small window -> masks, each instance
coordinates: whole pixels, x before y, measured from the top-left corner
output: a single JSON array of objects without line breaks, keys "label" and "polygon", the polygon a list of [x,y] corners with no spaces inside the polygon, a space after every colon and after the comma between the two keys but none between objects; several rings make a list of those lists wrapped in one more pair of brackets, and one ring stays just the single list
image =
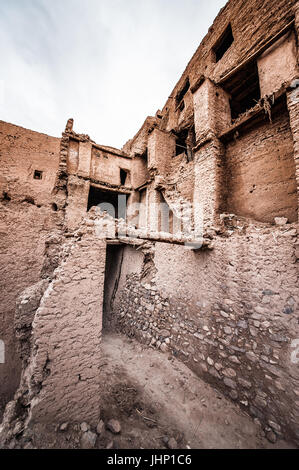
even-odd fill
[{"label": "small window", "polygon": [[215,54],[215,59],[217,63],[222,57],[223,57],[226,52],[231,46],[234,41],[234,39],[232,31],[231,24],[229,24],[225,31],[219,40],[214,47],[213,50]]},{"label": "small window", "polygon": [[124,186],[128,183],[127,179],[128,181],[128,172],[126,170],[120,169],[120,181],[122,186]]},{"label": "small window", "polygon": [[1,200],[6,203],[7,203],[12,200],[11,199],[11,198],[7,192],[3,192],[3,194]]},{"label": "small window", "polygon": [[176,141],[176,156],[180,155],[184,153],[185,153],[188,162],[192,160],[193,158],[193,148],[195,145],[195,133],[194,126],[191,127],[186,129],[184,129],[177,134]]},{"label": "small window", "polygon": [[145,151],[141,156],[141,157],[146,163],[147,165],[148,159],[148,151],[147,147]]},{"label": "small window", "polygon": [[176,140],[176,156],[181,154],[183,153],[187,153],[187,145],[186,141],[188,134],[188,129],[185,129],[178,133]]},{"label": "small window", "polygon": [[34,179],[41,180],[43,175],[43,172],[41,171],[35,170],[34,173]]},{"label": "small window", "polygon": [[183,99],[190,87],[190,84],[189,79],[187,79],[184,86],[178,94],[177,93],[176,99],[176,103],[178,107],[180,104],[180,110],[182,110],[183,108],[184,110],[184,104],[182,108],[182,109],[181,108],[182,104],[181,103]]}]

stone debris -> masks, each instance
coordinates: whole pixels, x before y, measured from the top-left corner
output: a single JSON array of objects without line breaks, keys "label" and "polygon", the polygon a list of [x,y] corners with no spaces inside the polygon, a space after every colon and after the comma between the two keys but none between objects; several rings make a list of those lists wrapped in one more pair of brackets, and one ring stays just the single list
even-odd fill
[{"label": "stone debris", "polygon": [[94,433],[90,431],[86,431],[85,433],[84,431],[81,437],[80,444],[82,449],[93,449],[95,446],[97,438],[97,435]]},{"label": "stone debris", "polygon": [[101,420],[98,424],[96,430],[97,430],[97,434],[100,436],[104,433],[105,429],[105,424],[103,420]]},{"label": "stone debris", "polygon": [[60,430],[61,431],[66,431],[68,428],[69,423],[67,422],[62,424],[61,423]]},{"label": "stone debris", "polygon": [[109,450],[114,448],[114,441],[112,440],[108,442],[106,446],[106,449]]},{"label": "stone debris", "polygon": [[274,220],[276,225],[281,226],[286,225],[288,223],[288,219],[284,217],[275,217]]},{"label": "stone debris", "polygon": [[168,449],[178,449],[178,445],[176,440],[173,437],[171,438],[167,441],[167,445]]},{"label": "stone debris", "polygon": [[110,419],[106,425],[106,429],[108,430],[114,434],[119,434],[121,431],[121,426],[119,422],[120,421],[114,420],[116,419]]},{"label": "stone debris", "polygon": [[266,439],[267,437],[268,441],[274,444],[276,443],[277,439],[277,438],[276,434],[272,431],[268,431],[266,434]]},{"label": "stone debris", "polygon": [[82,422],[80,427],[82,432],[85,432],[89,431],[90,427],[86,422]]}]

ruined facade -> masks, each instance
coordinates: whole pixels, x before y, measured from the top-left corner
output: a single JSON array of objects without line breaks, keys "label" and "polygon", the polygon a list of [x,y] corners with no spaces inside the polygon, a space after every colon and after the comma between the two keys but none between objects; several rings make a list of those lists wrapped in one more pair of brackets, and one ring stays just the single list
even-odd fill
[{"label": "ruined facade", "polygon": [[[2,429],[9,436],[18,433],[25,423],[32,421],[98,420],[101,392],[100,364],[102,327],[121,331],[182,360],[199,376],[228,396],[275,434],[299,443],[299,375],[297,355],[299,333],[298,322],[298,271],[299,99],[298,48],[299,6],[294,0],[260,1],[230,0],[217,17],[164,106],[154,117],[148,117],[139,131],[121,150],[96,144],[86,135],[75,133],[70,119],[60,140],[0,122],[1,186],[2,317],[0,335],[5,344],[5,363],[0,365],[2,409],[7,402]],[[167,218],[160,212],[161,204],[167,211]]]}]

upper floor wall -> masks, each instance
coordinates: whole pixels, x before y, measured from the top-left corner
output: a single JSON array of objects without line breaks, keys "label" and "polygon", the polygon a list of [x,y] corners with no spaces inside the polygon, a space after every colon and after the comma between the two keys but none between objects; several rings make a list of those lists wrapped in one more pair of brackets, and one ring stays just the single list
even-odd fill
[{"label": "upper floor wall", "polygon": [[40,205],[50,203],[52,200],[51,194],[55,183],[55,179],[59,164],[60,139],[26,129],[6,122],[0,121],[0,162],[1,166],[0,187],[0,196],[6,198],[15,199],[20,201],[25,198],[31,198],[35,203]]},{"label": "upper floor wall", "polygon": [[173,90],[162,111],[163,128],[169,130],[185,126],[192,118],[193,111],[192,100],[192,94],[204,78],[208,78],[217,84],[223,81],[226,77],[261,50],[277,35],[294,19],[294,10],[295,0],[253,0],[249,2],[244,0],[230,0],[220,12],[186,68],[182,76]]},{"label": "upper floor wall", "polygon": [[[162,110],[156,113],[156,127],[145,130],[144,126],[130,143],[131,150],[138,141],[138,146],[146,146],[148,154],[148,164],[154,189],[165,191],[171,200],[174,190],[176,199],[189,200],[201,204],[203,213],[200,217],[208,224],[214,223],[221,212],[234,211],[240,215],[264,222],[273,222],[275,217],[286,216],[292,223],[298,218],[298,179],[293,145],[294,135],[294,123],[290,123],[289,110],[286,106],[288,90],[298,76],[298,24],[299,14],[294,0],[265,1],[255,0],[248,2],[240,0],[230,0],[221,11],[191,60]],[[277,113],[277,109],[282,106],[282,112]],[[154,183],[158,174],[159,182]],[[259,200],[262,194],[263,205]],[[267,173],[271,170],[271,179]],[[249,140],[252,145],[248,148]]]},{"label": "upper floor wall", "polygon": [[127,155],[116,149],[97,145],[89,141],[81,141],[74,137],[70,137],[67,163],[68,173],[71,175],[76,175],[80,177],[87,178],[105,184],[117,186],[124,186],[128,188],[132,187],[131,169],[132,171],[131,159]]}]

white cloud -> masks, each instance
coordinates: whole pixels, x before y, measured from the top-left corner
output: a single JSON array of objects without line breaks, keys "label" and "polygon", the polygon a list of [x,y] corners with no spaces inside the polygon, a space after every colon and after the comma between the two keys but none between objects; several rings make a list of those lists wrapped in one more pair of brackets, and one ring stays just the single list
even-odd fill
[{"label": "white cloud", "polygon": [[75,118],[75,131],[88,134],[99,143],[120,147],[137,132],[147,115],[154,114],[158,108],[162,108],[174,86],[221,7],[225,4],[225,0],[108,0],[25,0],[12,0],[0,3],[0,52],[3,64],[0,76],[4,91],[4,97],[0,103],[0,119],[59,137],[69,116]]}]

